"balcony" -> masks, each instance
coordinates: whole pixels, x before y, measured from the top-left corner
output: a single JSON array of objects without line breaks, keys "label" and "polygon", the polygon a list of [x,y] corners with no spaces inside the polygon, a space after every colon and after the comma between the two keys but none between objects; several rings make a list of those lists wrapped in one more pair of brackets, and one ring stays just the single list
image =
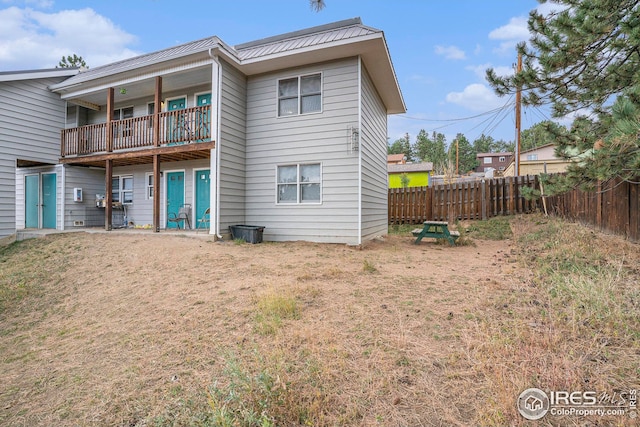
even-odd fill
[{"label": "balcony", "polygon": [[83,163],[87,164],[108,159],[129,159],[128,164],[139,163],[133,159],[142,159],[154,154],[173,155],[173,160],[182,160],[201,157],[185,154],[213,148],[211,129],[211,106],[195,107],[167,112],[158,113],[158,132],[154,127],[154,115],[144,116],[61,130],[61,163]]}]

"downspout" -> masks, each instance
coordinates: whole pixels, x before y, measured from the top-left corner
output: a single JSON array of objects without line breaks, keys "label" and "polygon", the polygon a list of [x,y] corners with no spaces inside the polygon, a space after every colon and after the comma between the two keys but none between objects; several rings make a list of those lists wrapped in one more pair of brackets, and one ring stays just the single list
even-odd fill
[{"label": "downspout", "polygon": [[65,231],[65,218],[66,220],[65,211],[66,204],[65,206],[66,190],[66,168],[64,164],[61,165],[62,170],[61,177],[61,186],[62,190],[61,201],[61,230]]},{"label": "downspout", "polygon": [[212,72],[212,90],[215,86],[215,118],[212,111],[212,122],[215,120],[215,136],[214,161],[212,165],[214,170],[212,174],[215,178],[216,182],[215,189],[211,197],[211,204],[213,205],[215,214],[215,234],[218,239],[223,239],[220,230],[220,208],[219,195],[221,186],[220,181],[220,170],[219,166],[220,160],[220,117],[220,108],[221,100],[220,93],[221,81],[220,77],[221,71],[221,65],[217,53],[218,48],[209,48],[208,52],[209,56],[215,64],[215,73]]},{"label": "downspout", "polygon": [[358,234],[357,245],[362,245],[362,145],[361,141],[362,135],[362,107],[363,109],[362,100],[362,60],[361,56],[358,56],[358,128],[359,132],[358,151]]}]

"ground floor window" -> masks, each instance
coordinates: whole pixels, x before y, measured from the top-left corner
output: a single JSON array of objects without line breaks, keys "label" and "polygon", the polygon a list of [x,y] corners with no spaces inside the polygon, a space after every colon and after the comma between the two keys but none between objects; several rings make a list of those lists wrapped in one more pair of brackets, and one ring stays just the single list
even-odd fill
[{"label": "ground floor window", "polygon": [[277,166],[277,203],[282,204],[321,203],[321,164],[317,163],[311,164],[303,164],[285,165]]},{"label": "ground floor window", "polygon": [[152,173],[148,173],[145,175],[146,187],[146,199],[150,200],[153,199],[154,195],[154,177]]},{"label": "ground floor window", "polygon": [[119,202],[123,204],[133,204],[133,175],[127,175],[125,176],[112,176],[112,202]]}]

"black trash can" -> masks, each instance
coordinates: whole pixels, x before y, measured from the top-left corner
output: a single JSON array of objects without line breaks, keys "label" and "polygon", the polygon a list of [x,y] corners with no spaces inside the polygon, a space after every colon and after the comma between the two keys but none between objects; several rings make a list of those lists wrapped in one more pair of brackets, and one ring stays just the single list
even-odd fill
[{"label": "black trash can", "polygon": [[261,243],[263,240],[263,236],[264,226],[240,225],[234,225],[229,227],[233,239],[241,239],[253,244],[257,243]]}]

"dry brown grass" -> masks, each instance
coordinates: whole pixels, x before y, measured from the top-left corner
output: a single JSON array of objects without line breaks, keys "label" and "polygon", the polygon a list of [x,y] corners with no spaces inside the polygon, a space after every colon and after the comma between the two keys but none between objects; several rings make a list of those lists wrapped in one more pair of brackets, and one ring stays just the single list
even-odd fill
[{"label": "dry brown grass", "polygon": [[[638,386],[639,329],[638,246],[573,225],[533,216],[512,219],[513,239],[501,241],[475,240],[476,246],[451,247],[426,241],[416,247],[410,234],[394,235],[360,249],[336,245],[292,243],[250,245],[150,234],[70,234],[23,242],[0,251],[0,361],[4,375],[0,388],[0,424],[12,426],[125,426],[238,425],[228,421],[253,418],[279,426],[528,425],[515,411],[516,396],[525,388],[618,390]],[[546,419],[541,424],[580,424],[584,419]],[[571,276],[577,280],[560,285],[559,278]],[[590,284],[591,276],[601,278],[601,287]],[[611,419],[620,425],[629,420]],[[586,266],[599,265],[592,273]]]}]

